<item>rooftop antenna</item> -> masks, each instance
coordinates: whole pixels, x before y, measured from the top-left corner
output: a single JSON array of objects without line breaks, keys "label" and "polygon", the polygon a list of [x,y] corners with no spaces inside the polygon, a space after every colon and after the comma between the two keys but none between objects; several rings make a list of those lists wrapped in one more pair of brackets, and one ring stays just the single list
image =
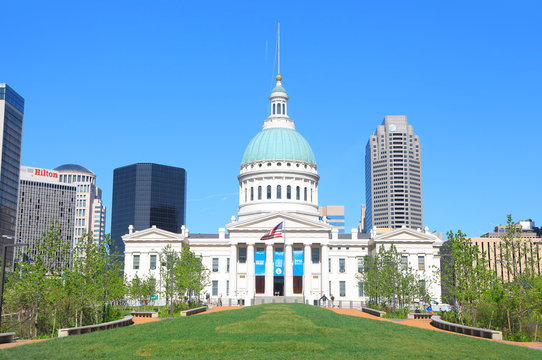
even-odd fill
[{"label": "rooftop antenna", "polygon": [[278,22],[278,75],[280,75],[280,19]]}]

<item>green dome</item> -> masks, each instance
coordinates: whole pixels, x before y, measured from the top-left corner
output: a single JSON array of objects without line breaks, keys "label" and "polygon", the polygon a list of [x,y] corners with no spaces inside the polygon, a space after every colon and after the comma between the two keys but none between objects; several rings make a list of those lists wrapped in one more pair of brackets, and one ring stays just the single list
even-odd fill
[{"label": "green dome", "polygon": [[274,89],[273,88],[272,93],[279,92],[281,92],[286,93],[285,89],[280,85],[276,85]]},{"label": "green dome", "polygon": [[315,164],[315,160],[314,155],[310,146],[303,136],[293,129],[283,128],[269,128],[262,131],[255,136],[249,144],[244,154],[242,164],[260,160],[295,160],[307,162]]}]

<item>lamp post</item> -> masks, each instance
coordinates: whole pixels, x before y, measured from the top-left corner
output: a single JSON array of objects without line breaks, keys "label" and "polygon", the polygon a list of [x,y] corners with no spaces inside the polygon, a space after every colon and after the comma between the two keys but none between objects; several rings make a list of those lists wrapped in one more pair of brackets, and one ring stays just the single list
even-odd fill
[{"label": "lamp post", "polygon": [[[3,296],[5,277],[6,260],[7,250],[10,247],[17,247],[29,245],[25,243],[23,244],[2,244],[2,248],[3,252],[2,258],[0,282],[0,329],[1,327],[3,304]],[[14,238],[6,235],[2,235],[2,237],[6,238],[10,239],[9,238],[13,239]]]}]

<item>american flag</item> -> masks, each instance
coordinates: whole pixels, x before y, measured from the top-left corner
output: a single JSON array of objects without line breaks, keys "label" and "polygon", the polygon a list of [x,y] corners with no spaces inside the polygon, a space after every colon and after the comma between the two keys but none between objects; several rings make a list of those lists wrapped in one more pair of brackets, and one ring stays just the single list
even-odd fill
[{"label": "american flag", "polygon": [[267,240],[271,239],[280,238],[282,237],[282,226],[283,222],[281,222],[271,230],[265,235],[261,237],[261,240]]}]

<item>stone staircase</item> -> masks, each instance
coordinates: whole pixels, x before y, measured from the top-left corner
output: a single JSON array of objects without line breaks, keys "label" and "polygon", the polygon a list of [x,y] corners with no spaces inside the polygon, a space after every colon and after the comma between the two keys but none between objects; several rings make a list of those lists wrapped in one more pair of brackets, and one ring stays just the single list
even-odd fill
[{"label": "stone staircase", "polygon": [[254,298],[254,305],[266,304],[273,303],[301,303],[305,302],[303,296],[259,296]]}]

